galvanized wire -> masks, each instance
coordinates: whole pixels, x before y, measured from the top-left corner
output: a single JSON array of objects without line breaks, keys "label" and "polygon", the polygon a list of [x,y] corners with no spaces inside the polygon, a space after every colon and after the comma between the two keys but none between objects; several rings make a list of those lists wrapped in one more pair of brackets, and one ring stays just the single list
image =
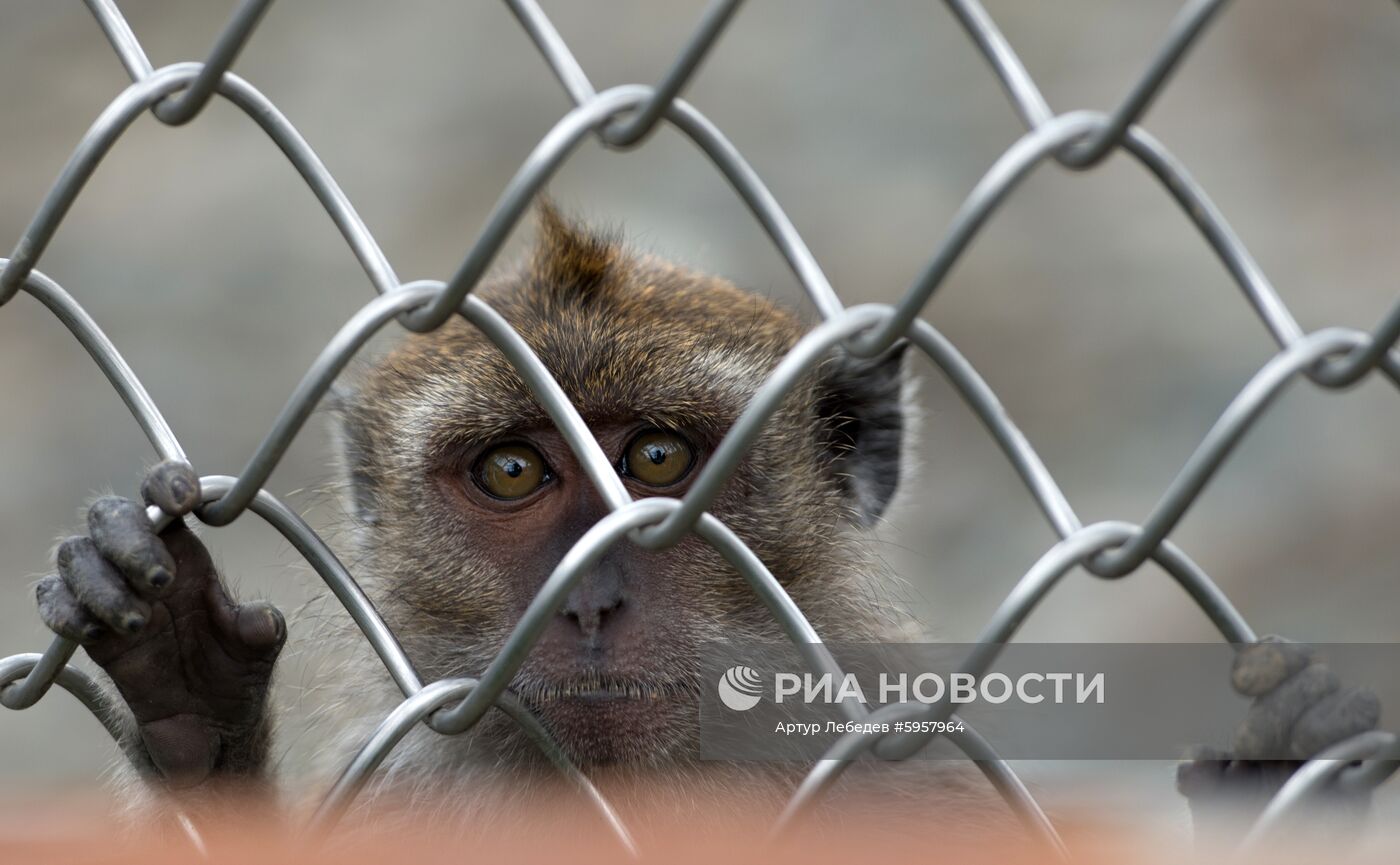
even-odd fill
[{"label": "galvanized wire", "polygon": [[[249,509],[281,532],[313,567],[370,642],[405,699],[367,740],[322,803],[314,823],[330,827],[408,730],[421,722],[445,736],[467,731],[494,707],[510,716],[594,805],[628,850],[636,848],[617,814],[506,687],[576,580],[623,537],[655,549],[673,545],[692,532],[716,548],[744,577],[815,671],[840,671],[801,611],[751,549],[707,510],[782,399],[809,370],[837,346],[870,357],[905,339],[932,360],[987,428],[1060,539],[1021,579],[990,620],[961,670],[980,676],[1059,579],[1078,566],[1102,578],[1122,578],[1151,559],[1182,587],[1228,642],[1249,643],[1256,635],[1218,586],[1167,538],[1235,447],[1286,385],[1301,376],[1326,389],[1347,387],[1376,369],[1400,387],[1400,301],[1371,333],[1337,327],[1305,332],[1205,192],[1164,147],[1137,124],[1224,5],[1224,0],[1194,0],[1183,7],[1144,71],[1115,110],[1055,113],[987,11],[975,0],[946,0],[950,11],[991,67],[1028,131],[999,157],[964,201],[922,273],[895,304],[846,308],[774,196],[723,133],[680,96],[736,13],[740,0],[713,0],[657,87],[627,85],[599,92],[535,0],[505,0],[574,104],[525,159],[450,279],[403,283],[335,180],[294,126],[253,86],[229,70],[271,5],[271,0],[243,0],[216,39],[206,60],[154,67],[113,0],[85,0],[132,82],[93,122],[0,270],[0,306],[23,290],[52,311],[100,366],[162,459],[187,459],[176,436],[118,351],[76,301],[35,267],[72,205],[106,154],[137,116],[148,110],[169,126],[191,122],[216,95],[243,109],[286,155],[341,232],[377,295],[346,323],[313,363],[239,476],[202,478],[205,502],[196,514],[209,525],[226,525]],[[965,248],[1026,176],[1048,158],[1075,170],[1090,169],[1121,147],[1162,183],[1228,271],[1280,349],[1233,400],[1143,521],[1083,524],[1049,471],[983,379],[950,341],[919,317]],[[632,500],[599,445],[548,371],[516,331],[472,291],[547,179],[590,133],[617,150],[638,146],[663,121],[691,139],[735,189],[783,256],[823,319],[774,369],[682,499]],[[457,314],[481,329],[515,366],[563,435],[611,511],[580,539],[554,570],[498,654],[480,676],[424,684],[399,643],[343,564],[307,524],[262,487],[336,376],[372,335],[393,320],[413,331],[430,331]],[[1251,835],[1251,844],[1324,785],[1368,789],[1395,772],[1394,736],[1379,733],[1351,739],[1306,765],[1284,786]],[[0,659],[0,704],[27,709],[56,684],[72,692],[120,738],[122,729],[107,715],[96,683],[68,663],[77,646],[59,637],[46,652]],[[869,749],[888,759],[908,758],[930,737],[849,735],[838,740],[798,787],[779,825],[810,808],[854,760]],[[1062,857],[1065,849],[1044,813],[1011,769],[977,733],[955,739],[1029,827]],[[847,709],[866,720],[943,719],[950,714],[948,703]]]}]

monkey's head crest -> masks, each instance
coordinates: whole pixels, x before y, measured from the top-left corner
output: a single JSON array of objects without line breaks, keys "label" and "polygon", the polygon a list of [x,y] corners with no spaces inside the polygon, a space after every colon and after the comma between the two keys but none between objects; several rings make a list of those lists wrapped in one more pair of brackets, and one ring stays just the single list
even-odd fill
[{"label": "monkey's head crest", "polygon": [[548,197],[541,197],[536,204],[537,242],[529,265],[531,276],[540,290],[559,293],[563,298],[572,295],[583,298],[606,279],[610,271],[625,255],[619,238],[588,230],[579,223],[569,220]]}]

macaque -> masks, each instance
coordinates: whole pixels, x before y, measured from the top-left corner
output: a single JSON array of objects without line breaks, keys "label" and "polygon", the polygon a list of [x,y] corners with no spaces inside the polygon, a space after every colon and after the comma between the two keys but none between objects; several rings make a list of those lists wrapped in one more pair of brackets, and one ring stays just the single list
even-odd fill
[{"label": "macaque", "polygon": [[[484,335],[455,317],[435,332],[411,335],[363,370],[336,401],[350,548],[341,551],[425,681],[481,674],[557,562],[609,510],[521,376]],[[176,518],[157,535],[140,501],[106,496],[90,507],[87,534],[62,542],[55,574],[37,586],[41,617],[55,632],[78,641],[110,679],[129,724],[142,784],[174,802],[194,802],[218,786],[258,793],[300,786],[275,766],[269,688],[289,628],[274,606],[231,598],[204,545],[182,519],[200,503],[198,479],[188,466],[165,462],[149,473],[141,496]],[[797,315],[726,281],[627,250],[618,240],[589,232],[543,206],[537,247],[526,263],[488,279],[475,291],[521,334],[571,399],[633,497],[681,496],[767,376],[806,331]],[[618,542],[574,589],[510,685],[574,763],[622,805],[669,800],[681,812],[701,790],[724,795],[736,808],[778,811],[807,766],[730,765],[696,760],[698,681],[697,648],[710,641],[782,642],[784,635],[759,598],[715,550],[694,535],[663,551]],[[917,632],[874,561],[869,534],[906,478],[911,424],[902,344],[872,360],[836,351],[787,396],[710,510],[763,560],[825,640],[849,642],[903,641]],[[558,779],[543,757],[501,713],[493,712],[460,737],[416,730],[390,755],[366,794],[468,821],[497,811],[498,801],[527,802]],[[347,630],[344,672],[316,743],[333,760],[345,760],[402,697],[358,636]],[[886,777],[916,818],[1006,812],[991,787],[966,765],[926,760],[918,768],[872,765],[851,772],[876,792]],[[1350,696],[1341,721],[1307,740],[1317,749],[1376,722],[1366,697]],[[1288,662],[1284,675],[1250,685],[1262,702],[1306,666]],[[1319,682],[1316,695],[1287,710],[1299,714],[1339,689]]]}]

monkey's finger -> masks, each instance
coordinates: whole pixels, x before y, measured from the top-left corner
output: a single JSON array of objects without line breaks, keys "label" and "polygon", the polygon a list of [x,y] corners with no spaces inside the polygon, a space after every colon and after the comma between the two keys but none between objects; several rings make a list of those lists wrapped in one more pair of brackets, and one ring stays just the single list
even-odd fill
[{"label": "monkey's finger", "polygon": [[43,578],[36,587],[36,599],[40,616],[45,625],[58,635],[85,645],[100,639],[107,630],[83,608],[61,577],[56,574]]},{"label": "monkey's finger", "polygon": [[210,598],[209,606],[213,622],[225,639],[253,657],[272,658],[279,653],[287,634],[285,619],[281,612],[269,602],[253,601],[239,605],[230,602],[217,580],[210,583],[210,592],[216,596]]},{"label": "monkey's finger", "polygon": [[133,500],[112,496],[97,499],[88,511],[88,526],[92,540],[101,554],[123,572],[134,587],[156,593],[170,584],[176,571],[175,562],[169,551],[156,535],[142,505]]},{"label": "monkey's finger", "polygon": [[1353,736],[1375,729],[1379,722],[1381,711],[1380,699],[1369,688],[1350,688],[1333,693],[1305,710],[1291,730],[1292,756],[1303,760],[1310,759],[1327,748]]},{"label": "monkey's finger", "polygon": [[1287,641],[1275,636],[1268,636],[1255,643],[1243,648],[1236,654],[1232,670],[1232,684],[1237,692],[1246,696],[1262,696],[1277,687],[1286,680],[1305,668],[1311,662],[1313,654],[1311,647],[1305,644]]},{"label": "monkey's finger", "polygon": [[202,502],[199,477],[188,463],[177,460],[166,460],[156,465],[148,472],[141,485],[141,497],[146,504],[155,505],[171,516],[179,517],[192,511]]},{"label": "monkey's finger", "polygon": [[255,600],[240,605],[230,598],[221,580],[215,574],[205,585],[205,607],[209,613],[212,624],[227,645],[253,658],[275,659],[286,638],[286,622],[280,611],[269,602]]},{"label": "monkey's finger", "polygon": [[77,601],[91,614],[116,631],[131,634],[139,633],[150,619],[151,610],[148,604],[137,596],[111,562],[107,561],[89,537],[70,537],[59,546],[57,564],[60,577]]},{"label": "monkey's finger", "polygon": [[1315,663],[1308,666],[1259,699],[1255,700],[1235,734],[1231,749],[1237,758],[1243,760],[1274,760],[1285,759],[1292,754],[1289,738],[1290,731],[1305,711],[1325,697],[1339,689],[1340,681],[1336,674],[1323,664]]},{"label": "monkey's finger", "polygon": [[239,638],[246,647],[263,655],[274,654],[279,651],[285,640],[287,631],[285,619],[280,611],[270,603],[262,601],[253,601],[238,606],[235,618],[235,628]]},{"label": "monkey's finger", "polygon": [[1219,787],[1230,759],[1227,753],[1209,746],[1196,746],[1178,763],[1176,779],[1178,792],[1189,798],[1212,794]]}]

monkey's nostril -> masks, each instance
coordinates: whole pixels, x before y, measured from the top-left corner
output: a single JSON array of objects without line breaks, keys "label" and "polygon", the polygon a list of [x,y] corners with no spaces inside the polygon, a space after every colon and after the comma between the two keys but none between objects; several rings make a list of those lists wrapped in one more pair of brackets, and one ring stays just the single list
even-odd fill
[{"label": "monkey's nostril", "polygon": [[597,637],[624,606],[624,599],[621,593],[614,587],[591,582],[580,585],[569,597],[562,611],[563,615],[574,623],[584,637]]}]

